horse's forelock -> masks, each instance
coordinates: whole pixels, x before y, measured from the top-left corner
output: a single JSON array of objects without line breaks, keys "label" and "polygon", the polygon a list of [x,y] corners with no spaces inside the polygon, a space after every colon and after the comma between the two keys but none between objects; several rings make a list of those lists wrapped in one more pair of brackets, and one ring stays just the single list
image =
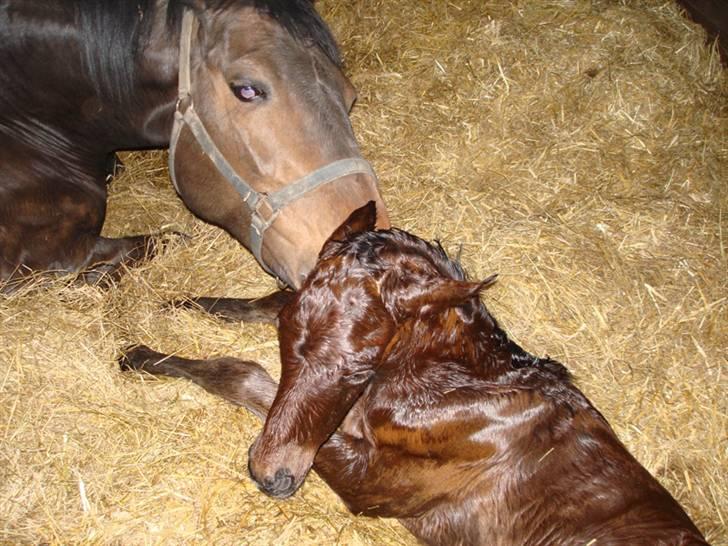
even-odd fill
[{"label": "horse's forelock", "polygon": [[254,0],[253,2],[256,8],[267,14],[277,21],[295,37],[299,40],[308,42],[321,48],[332,62],[337,66],[341,66],[341,59],[337,44],[330,30],[316,10],[311,0]]},{"label": "horse's forelock", "polygon": [[[341,67],[341,59],[337,44],[330,30],[316,10],[311,0],[203,0],[204,7],[215,12],[223,12],[234,8],[251,7],[275,20],[299,41],[319,47],[336,66]],[[168,21],[176,28],[183,7],[188,6],[193,8],[196,3],[192,0],[170,0],[168,7]]]}]

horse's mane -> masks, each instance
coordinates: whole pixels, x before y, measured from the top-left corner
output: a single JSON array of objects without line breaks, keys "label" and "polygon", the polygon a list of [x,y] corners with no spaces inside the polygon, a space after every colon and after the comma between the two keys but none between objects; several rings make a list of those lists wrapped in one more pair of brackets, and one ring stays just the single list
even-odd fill
[{"label": "horse's mane", "polygon": [[148,11],[154,4],[153,0],[99,2],[98,0],[75,0],[73,3],[84,63],[94,86],[101,97],[120,102],[125,102],[133,95],[136,61],[141,35],[145,33],[153,18],[140,16]]},{"label": "horse's mane", "polygon": [[[137,56],[149,33],[153,19],[151,12],[155,7],[154,0],[115,1],[73,0],[83,56],[87,70],[98,93],[104,98],[124,102],[133,96]],[[327,26],[316,11],[311,0],[206,0],[206,8],[213,11],[224,11],[229,8],[252,7],[277,21],[298,40],[320,47],[337,66],[341,65],[340,55],[334,38]],[[191,6],[191,0],[169,0],[166,17],[172,36],[177,36],[183,7]]]}]

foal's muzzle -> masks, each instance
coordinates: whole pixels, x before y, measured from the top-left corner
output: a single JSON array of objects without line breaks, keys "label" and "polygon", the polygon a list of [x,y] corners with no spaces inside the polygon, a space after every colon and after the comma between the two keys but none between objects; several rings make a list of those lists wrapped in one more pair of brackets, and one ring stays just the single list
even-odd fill
[{"label": "foal's muzzle", "polygon": [[261,481],[263,482],[256,482],[260,490],[272,497],[279,498],[286,498],[291,496],[297,489],[297,485],[293,475],[292,475],[288,469],[282,468],[277,470],[272,478],[266,478]]}]

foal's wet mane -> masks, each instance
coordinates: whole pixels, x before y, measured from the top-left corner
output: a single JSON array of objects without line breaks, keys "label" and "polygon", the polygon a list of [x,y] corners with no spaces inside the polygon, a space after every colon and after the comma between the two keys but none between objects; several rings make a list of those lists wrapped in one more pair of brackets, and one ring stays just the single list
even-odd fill
[{"label": "foal's wet mane", "polygon": [[[478,355],[469,365],[483,381],[479,383],[483,389],[502,394],[526,391],[537,391],[559,404],[563,404],[572,409],[591,406],[573,384],[571,375],[564,365],[548,357],[538,357],[526,351],[510,339],[479,297],[475,297],[459,306],[462,325],[467,331],[460,331],[459,343],[467,342],[479,347],[474,353]],[[439,242],[430,243],[399,229],[394,228],[384,231],[368,231],[351,234],[343,241],[331,242],[321,254],[322,260],[338,257],[347,257],[358,263],[366,273],[376,278],[380,277],[399,263],[424,260],[434,275],[458,281],[468,281],[468,276],[459,262],[450,258]],[[454,336],[453,324],[444,326],[445,315],[438,313],[429,318],[416,318],[418,333],[408,337],[406,352],[412,351],[412,344],[419,345],[424,349],[431,344],[437,351],[443,351],[450,345],[437,336]],[[469,328],[466,323],[472,324],[473,328]]]},{"label": "foal's wet mane", "polygon": [[[74,18],[78,24],[84,62],[94,86],[101,98],[127,103],[133,94],[137,55],[149,39],[153,17],[149,14],[155,7],[155,0],[100,2],[96,0],[72,0]],[[309,0],[206,0],[205,9],[213,13],[249,7],[269,16],[283,26],[290,34],[303,43],[321,48],[336,66],[341,66],[341,58],[333,36]],[[195,1],[187,0],[168,0],[166,16],[172,42],[177,43],[182,12],[185,7],[194,8]]]}]

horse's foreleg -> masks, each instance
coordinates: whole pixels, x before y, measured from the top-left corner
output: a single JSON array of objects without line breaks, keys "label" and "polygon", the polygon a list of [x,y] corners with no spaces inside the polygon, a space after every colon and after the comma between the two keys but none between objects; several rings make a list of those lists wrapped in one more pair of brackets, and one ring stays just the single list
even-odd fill
[{"label": "horse's foreleg", "polygon": [[264,420],[276,394],[277,385],[267,372],[258,363],[229,357],[197,360],[162,354],[144,346],[137,346],[128,350],[119,362],[122,370],[132,370],[143,371],[153,375],[157,375],[186,378],[201,386],[206,390],[233,403],[244,407],[260,418]]},{"label": "horse's foreleg", "polygon": [[157,248],[157,243],[153,235],[141,235],[119,238],[113,238],[97,237],[86,258],[86,263],[81,269],[80,277],[86,282],[95,283],[106,277],[114,278],[119,276],[124,267],[131,266],[154,256]]},{"label": "horse's foreleg", "polygon": [[181,302],[175,302],[174,305],[186,307],[199,307],[207,312],[229,321],[275,323],[280,310],[292,299],[294,293],[286,291],[276,291],[264,297],[249,299],[202,297],[191,298]]},{"label": "horse's foreleg", "polygon": [[114,279],[119,277],[125,268],[133,266],[152,258],[174,237],[190,238],[186,234],[173,231],[150,234],[117,238],[107,238],[99,236],[94,239],[93,244],[86,257],[85,265],[81,269],[81,277],[85,282],[94,283],[106,277]]},{"label": "horse's foreleg", "polygon": [[[0,169],[0,280],[10,280],[13,285],[19,284],[28,276],[36,272],[81,273],[80,278],[88,282],[98,282],[102,277],[120,274],[124,267],[153,256],[164,238],[159,235],[144,235],[115,239],[100,237],[106,210],[106,189],[61,178],[46,178],[34,173],[22,172],[23,163],[16,163],[19,173],[15,179],[4,178]],[[7,150],[0,150],[0,166],[6,160],[10,165],[16,158]]]}]

